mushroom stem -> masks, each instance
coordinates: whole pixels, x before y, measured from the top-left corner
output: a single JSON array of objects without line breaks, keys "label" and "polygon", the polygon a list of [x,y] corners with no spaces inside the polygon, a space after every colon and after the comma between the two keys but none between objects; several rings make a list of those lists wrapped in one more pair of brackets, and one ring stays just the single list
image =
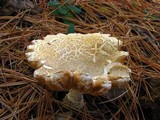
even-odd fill
[{"label": "mushroom stem", "polygon": [[65,97],[63,101],[65,102],[63,103],[67,103],[69,105],[74,107],[75,108],[81,109],[84,105],[84,101],[83,94],[80,92],[74,89],[71,89],[67,95]]}]

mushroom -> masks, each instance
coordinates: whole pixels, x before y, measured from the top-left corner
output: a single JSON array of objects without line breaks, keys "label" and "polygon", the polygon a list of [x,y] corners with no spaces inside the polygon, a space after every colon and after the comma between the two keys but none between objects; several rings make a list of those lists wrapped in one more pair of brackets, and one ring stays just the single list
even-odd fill
[{"label": "mushroom", "polygon": [[111,88],[115,88],[124,87],[126,83],[130,82],[130,74],[131,70],[126,66],[122,64],[125,59],[128,55],[128,52],[123,51],[119,51],[119,47],[123,42],[114,37],[110,37],[110,34],[92,33],[86,34],[74,33],[66,35],[61,33],[56,35],[48,35],[42,40],[33,40],[31,45],[27,46],[27,54],[26,52],[27,60],[36,68],[37,68],[34,72],[34,77],[38,79],[39,81],[47,86],[53,90],[62,91],[70,91],[65,97],[63,101],[70,104],[79,109],[83,107],[84,103],[83,94],[90,94],[96,96],[103,95],[107,93]]}]

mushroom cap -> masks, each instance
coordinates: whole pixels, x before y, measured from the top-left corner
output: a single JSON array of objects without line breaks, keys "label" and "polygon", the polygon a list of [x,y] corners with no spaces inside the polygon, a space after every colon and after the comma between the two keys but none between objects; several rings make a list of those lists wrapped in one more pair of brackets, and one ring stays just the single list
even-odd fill
[{"label": "mushroom cap", "polygon": [[62,34],[52,35],[48,35],[42,40],[33,40],[31,45],[28,46],[26,55],[28,60],[36,69],[34,73],[34,77],[35,77],[41,82],[48,86],[49,88],[60,91],[74,89],[80,92],[95,95],[102,95],[104,94],[113,87],[117,87],[122,86],[130,80],[130,69],[124,65],[122,65],[123,60],[128,56],[128,52],[123,51],[119,51],[119,46],[122,45],[122,41],[119,40],[114,37],[112,37],[108,34],[93,33],[87,34],[74,33],[69,35]]},{"label": "mushroom cap", "polygon": [[92,76],[102,75],[104,73],[104,69],[106,65],[112,61],[117,61],[121,62],[121,60],[127,56],[128,56],[128,52],[120,51],[118,49],[121,44],[122,46],[122,41],[121,41],[114,37],[110,37],[110,35],[108,34],[94,33],[86,34],[74,33],[72,34],[67,34],[69,35],[62,34],[52,35],[48,35],[43,39],[45,40],[33,40],[31,45],[28,46],[26,55],[28,60],[32,63],[34,67],[38,68],[35,72],[35,74],[48,76],[49,75],[55,73],[59,71],[77,71],[81,72],[86,73]]}]

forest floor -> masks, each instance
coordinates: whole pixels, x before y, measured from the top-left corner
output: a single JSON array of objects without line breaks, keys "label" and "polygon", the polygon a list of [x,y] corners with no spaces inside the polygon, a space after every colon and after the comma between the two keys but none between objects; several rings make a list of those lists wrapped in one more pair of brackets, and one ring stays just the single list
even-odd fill
[{"label": "forest floor", "polygon": [[[75,0],[59,1],[53,0],[49,2],[49,0],[34,0],[30,1],[8,0],[2,0],[0,7],[0,120],[26,120],[30,119],[45,120],[58,120],[63,119],[72,120],[76,119],[81,120],[142,120],[158,120],[160,117],[160,42],[160,2],[155,0],[127,0],[123,1],[109,0],[101,0],[103,1],[95,0]],[[40,85],[33,76],[34,67],[33,69],[26,59],[25,52],[26,54],[26,47],[35,39],[40,39],[49,34],[55,34],[62,33],[67,34],[72,32],[81,33],[93,33],[97,32],[110,34],[115,37],[123,41],[123,45],[121,49],[129,52],[129,56],[127,59],[127,65],[132,71],[132,82],[130,82],[125,91],[117,90],[112,90],[104,96],[97,97],[89,95],[84,95],[85,102],[85,106],[82,110],[78,110],[70,106],[64,105],[61,101],[64,96],[65,96],[66,92],[58,92],[48,89],[44,86]]]}]

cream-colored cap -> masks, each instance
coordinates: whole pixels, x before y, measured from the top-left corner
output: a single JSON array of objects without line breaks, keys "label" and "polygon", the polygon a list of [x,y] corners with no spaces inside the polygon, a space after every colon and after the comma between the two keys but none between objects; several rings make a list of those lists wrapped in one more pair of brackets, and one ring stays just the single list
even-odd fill
[{"label": "cream-colored cap", "polygon": [[[121,62],[121,60],[128,56],[128,52],[123,51],[119,51],[119,46],[121,46],[123,42],[114,37],[110,37],[110,34],[93,33],[86,34],[74,33],[66,35],[64,34],[51,35],[47,35],[43,40],[33,40],[31,46],[30,44],[27,48],[27,54],[26,52],[27,60],[36,68],[37,68],[34,73],[35,78],[41,78],[42,81],[53,81],[53,75],[55,80],[56,75],[55,73],[60,73],[62,78],[62,80],[63,80],[65,84],[69,84],[71,82],[67,83],[65,79],[65,82],[63,79],[64,77],[62,75],[64,71],[73,73],[76,72],[86,74],[90,76],[92,78],[96,78],[96,76],[100,76],[104,74],[104,68],[109,64],[115,61],[117,62]],[[51,87],[51,82],[47,82],[48,86],[49,86],[53,89],[62,90],[66,90],[70,89],[70,87],[66,88],[62,88],[64,87],[62,86],[67,87],[67,85],[64,85],[55,87],[56,83],[56,80],[52,84],[54,83],[54,87]],[[104,87],[108,86],[108,89],[112,88],[109,84],[105,84],[100,86]],[[67,78],[71,80],[73,75],[72,74]],[[57,79],[59,79],[60,76],[57,76]],[[59,71],[63,71],[62,73]],[[79,83],[75,83],[73,84],[77,84]]]}]

